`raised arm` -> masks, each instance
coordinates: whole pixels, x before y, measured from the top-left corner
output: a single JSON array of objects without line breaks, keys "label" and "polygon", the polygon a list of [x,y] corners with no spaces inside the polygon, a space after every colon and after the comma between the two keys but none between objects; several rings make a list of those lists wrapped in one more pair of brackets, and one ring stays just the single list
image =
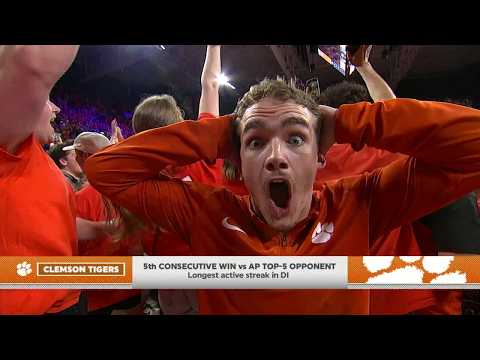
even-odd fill
[{"label": "raised arm", "polygon": [[90,182],[97,190],[115,203],[129,210],[149,222],[159,225],[166,230],[187,238],[190,230],[187,225],[192,221],[199,206],[205,206],[203,196],[213,188],[207,186],[158,176],[160,172],[168,166],[182,166],[202,160],[212,163],[218,158],[225,156],[230,143],[230,116],[194,121],[185,121],[157,129],[142,132],[91,156],[85,163],[85,172]]},{"label": "raised arm", "polygon": [[202,89],[199,106],[199,118],[201,113],[208,113],[219,117],[219,85],[217,79],[218,76],[221,72],[221,45],[208,45],[207,48],[205,61],[201,78],[201,83]]},{"label": "raised arm", "polygon": [[452,104],[404,99],[396,99],[373,104],[363,103],[341,106],[336,114],[335,129],[335,137],[338,143],[350,143],[356,149],[361,148],[364,144],[394,152],[404,153],[411,157],[397,161],[366,176],[357,184],[370,204],[370,238],[374,239],[383,233],[403,224],[410,222],[451,202],[480,186],[480,111],[470,108]]},{"label": "raised arm", "polygon": [[353,54],[349,54],[349,58],[353,66],[354,65],[364,81],[368,89],[370,95],[375,102],[385,100],[395,99],[396,97],[393,91],[381,76],[377,73],[369,62],[369,58],[372,47],[372,45],[360,45],[359,49]]},{"label": "raised arm", "polygon": [[69,46],[37,45],[33,46],[13,45],[2,45],[0,49],[0,103],[0,145],[9,150],[13,150],[24,140],[37,129],[45,118],[45,114],[50,91],[59,78],[65,73],[72,63],[78,51],[78,46]]}]

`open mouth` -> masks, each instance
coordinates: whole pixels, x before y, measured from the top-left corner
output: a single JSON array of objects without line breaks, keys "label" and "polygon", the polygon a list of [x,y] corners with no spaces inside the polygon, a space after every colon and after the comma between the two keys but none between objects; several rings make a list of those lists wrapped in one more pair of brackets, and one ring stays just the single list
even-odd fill
[{"label": "open mouth", "polygon": [[270,180],[269,185],[270,197],[277,207],[284,209],[288,207],[291,195],[290,192],[290,188],[289,184],[287,180],[280,179]]}]

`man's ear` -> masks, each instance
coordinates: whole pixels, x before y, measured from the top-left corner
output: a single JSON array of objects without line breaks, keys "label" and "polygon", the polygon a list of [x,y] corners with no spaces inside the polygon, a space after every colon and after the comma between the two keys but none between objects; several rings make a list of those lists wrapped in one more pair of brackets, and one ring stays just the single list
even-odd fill
[{"label": "man's ear", "polygon": [[64,158],[61,158],[59,161],[59,163],[63,166],[67,166],[68,163],[67,162]]},{"label": "man's ear", "polygon": [[318,170],[322,169],[326,167],[326,158],[323,154],[319,152],[318,157],[317,166],[317,170]]}]

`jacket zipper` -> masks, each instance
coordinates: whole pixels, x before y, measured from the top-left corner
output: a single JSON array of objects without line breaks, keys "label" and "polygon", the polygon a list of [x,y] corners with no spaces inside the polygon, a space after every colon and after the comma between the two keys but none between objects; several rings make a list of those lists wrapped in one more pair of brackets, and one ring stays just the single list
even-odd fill
[{"label": "jacket zipper", "polygon": [[281,246],[283,247],[287,247],[288,245],[288,241],[287,234],[286,236],[283,232],[281,235]]}]

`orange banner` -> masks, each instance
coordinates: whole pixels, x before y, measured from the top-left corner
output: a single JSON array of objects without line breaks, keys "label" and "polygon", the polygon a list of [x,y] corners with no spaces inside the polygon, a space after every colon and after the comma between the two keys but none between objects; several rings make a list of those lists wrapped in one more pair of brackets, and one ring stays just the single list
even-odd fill
[{"label": "orange banner", "polygon": [[132,284],[132,257],[19,257],[15,257],[0,257],[0,284],[98,284]]}]

